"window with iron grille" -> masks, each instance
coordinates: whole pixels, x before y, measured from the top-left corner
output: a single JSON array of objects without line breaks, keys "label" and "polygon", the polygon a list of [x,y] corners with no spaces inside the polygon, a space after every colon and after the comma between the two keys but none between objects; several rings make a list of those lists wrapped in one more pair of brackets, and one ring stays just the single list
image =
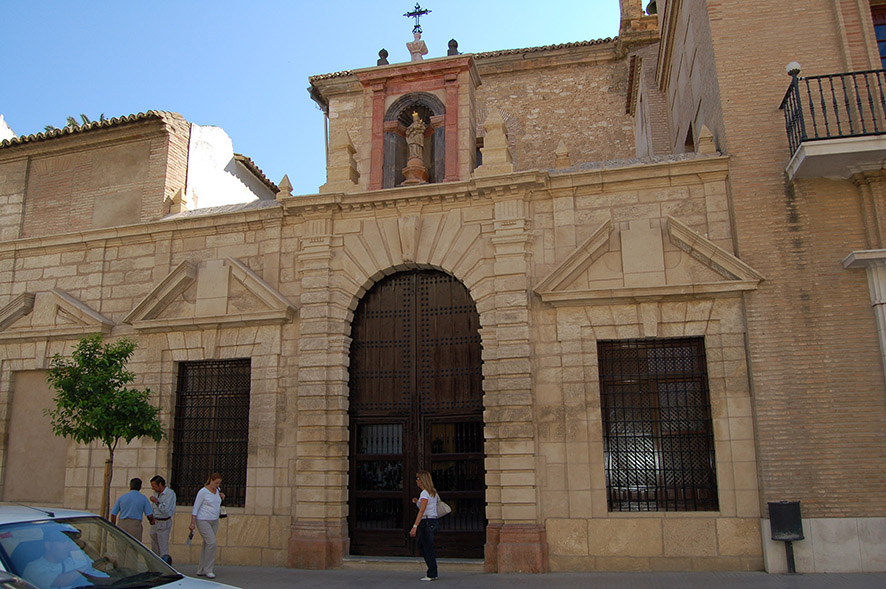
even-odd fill
[{"label": "window with iron grille", "polygon": [[705,511],[718,509],[712,423],[703,338],[669,338],[665,339],[641,339],[598,342],[598,354],[605,451],[608,503],[610,511]]},{"label": "window with iron grille", "polygon": [[222,475],[222,489],[226,496],[224,503],[228,506],[245,506],[251,362],[248,358],[235,360],[186,362],[179,363],[173,442],[173,463],[170,485],[176,491],[178,504],[191,504],[211,473],[218,472]]}]

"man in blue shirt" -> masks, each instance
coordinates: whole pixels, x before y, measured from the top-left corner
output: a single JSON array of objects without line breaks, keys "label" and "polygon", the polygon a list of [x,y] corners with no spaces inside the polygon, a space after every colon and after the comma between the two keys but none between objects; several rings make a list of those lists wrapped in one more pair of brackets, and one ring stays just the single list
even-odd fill
[{"label": "man in blue shirt", "polygon": [[111,510],[111,522],[118,526],[141,542],[143,533],[142,520],[142,515],[146,515],[151,525],[155,524],[151,504],[147,497],[140,493],[142,482],[138,477],[130,480],[130,491],[118,498]]}]

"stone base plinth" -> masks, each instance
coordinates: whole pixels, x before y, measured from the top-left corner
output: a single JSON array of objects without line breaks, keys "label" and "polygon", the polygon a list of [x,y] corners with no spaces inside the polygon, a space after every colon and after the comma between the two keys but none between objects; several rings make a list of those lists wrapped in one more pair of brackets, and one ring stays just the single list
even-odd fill
[{"label": "stone base plinth", "polygon": [[548,571],[548,552],[545,528],[541,525],[533,524],[488,524],[487,529],[487,540],[485,550],[485,571],[491,573],[543,573]]},{"label": "stone base plinth", "polygon": [[290,568],[320,569],[341,568],[343,557],[349,553],[349,541],[346,531],[337,526],[333,528],[324,523],[304,522],[293,525],[289,543],[289,550],[287,564]]},{"label": "stone base plinth", "polygon": [[421,159],[413,158],[407,162],[407,166],[402,171],[405,179],[401,184],[402,186],[422,184],[427,183],[429,179],[429,175],[427,169]]}]

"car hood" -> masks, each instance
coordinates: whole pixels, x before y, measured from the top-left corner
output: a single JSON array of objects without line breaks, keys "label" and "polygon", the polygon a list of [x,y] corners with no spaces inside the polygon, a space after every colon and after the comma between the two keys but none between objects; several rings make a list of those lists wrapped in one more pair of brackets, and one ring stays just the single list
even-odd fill
[{"label": "car hood", "polygon": [[190,588],[197,589],[240,589],[236,587],[208,580],[196,579],[189,577],[185,577],[177,581],[159,586],[159,589],[172,588],[182,588],[186,589]]}]

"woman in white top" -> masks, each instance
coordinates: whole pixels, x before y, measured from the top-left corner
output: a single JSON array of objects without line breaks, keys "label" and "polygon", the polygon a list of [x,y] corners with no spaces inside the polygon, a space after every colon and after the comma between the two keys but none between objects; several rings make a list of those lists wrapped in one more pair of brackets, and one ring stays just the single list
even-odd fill
[{"label": "woman in white top", "polygon": [[221,503],[225,496],[219,489],[222,479],[221,475],[217,472],[211,474],[204,487],[197,494],[192,512],[192,517],[189,529],[192,533],[196,527],[202,537],[203,541],[197,575],[212,578],[216,577],[213,571],[216,556],[217,546],[216,536],[218,528],[221,507]]},{"label": "woman in white top", "polygon": [[419,470],[416,475],[416,483],[422,491],[419,498],[412,499],[419,509],[415,522],[410,532],[410,536],[418,538],[418,545],[424,558],[427,568],[427,575],[420,580],[425,581],[435,581],[438,575],[434,544],[434,536],[439,527],[437,516],[437,505],[439,498],[430,473],[424,470]]}]

